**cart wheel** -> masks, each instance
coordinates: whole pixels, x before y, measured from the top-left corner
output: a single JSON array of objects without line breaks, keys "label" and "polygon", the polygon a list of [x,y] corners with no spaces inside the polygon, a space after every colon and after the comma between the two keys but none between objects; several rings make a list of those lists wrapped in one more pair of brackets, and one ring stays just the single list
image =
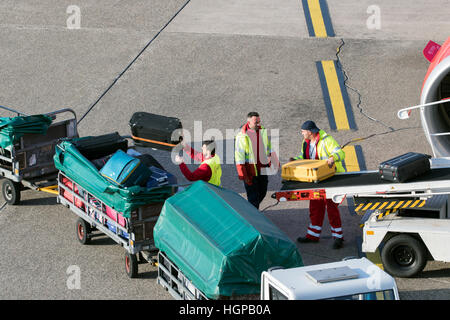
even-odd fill
[{"label": "cart wheel", "polygon": [[19,204],[20,200],[20,196],[21,184],[12,181],[8,179],[5,179],[2,185],[2,190],[3,196],[6,202],[10,205],[15,205]]},{"label": "cart wheel", "polygon": [[89,235],[91,230],[90,229],[90,225],[84,220],[80,218],[77,220],[76,227],[77,238],[80,243],[84,245],[89,243],[91,239],[90,239]]},{"label": "cart wheel", "polygon": [[127,274],[130,278],[136,278],[138,273],[138,263],[137,259],[136,254],[131,254],[128,252],[126,252],[125,257],[125,270]]},{"label": "cart wheel", "polygon": [[381,252],[381,257],[384,268],[390,274],[397,277],[411,277],[421,272],[425,267],[427,260],[427,251],[422,242],[407,234],[400,234],[387,241]]}]

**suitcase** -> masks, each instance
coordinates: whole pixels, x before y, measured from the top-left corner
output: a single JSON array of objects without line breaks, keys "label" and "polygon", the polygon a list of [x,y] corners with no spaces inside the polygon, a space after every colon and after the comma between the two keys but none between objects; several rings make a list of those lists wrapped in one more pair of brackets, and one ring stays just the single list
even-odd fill
[{"label": "suitcase", "polygon": [[142,161],[143,164],[148,167],[152,167],[153,166],[158,168],[162,170],[164,170],[163,166],[152,156],[149,154],[140,154],[142,155],[134,156],[134,157]]},{"label": "suitcase", "polygon": [[170,117],[144,112],[135,112],[132,116],[129,122],[131,128],[132,136],[136,146],[150,147],[158,149],[171,151],[173,147],[182,141],[182,126],[181,122],[178,118]]},{"label": "suitcase", "polygon": [[334,164],[331,168],[328,165],[326,160],[313,160],[305,159],[303,160],[298,160],[287,163],[282,166],[281,176],[283,180],[297,181],[308,182],[312,182],[316,183],[323,180],[333,176],[336,172],[336,168]]},{"label": "suitcase", "polygon": [[[62,189],[63,197],[72,203],[74,203],[76,207],[81,209],[84,210],[84,204],[81,200],[74,196],[73,196],[72,192]],[[62,179],[62,183],[68,188],[81,197],[84,198],[85,192],[84,194],[84,190],[79,190],[76,183],[74,187],[72,181],[68,179],[63,177]]]},{"label": "suitcase", "polygon": [[105,211],[106,215],[114,221],[118,223],[119,223],[119,225],[125,228],[126,226],[126,218],[124,218],[122,214],[116,211],[110,207],[109,206],[105,206]]},{"label": "suitcase", "polygon": [[124,138],[120,136],[118,132],[97,136],[91,136],[85,137],[73,142],[74,145],[81,154],[89,160],[98,159],[112,154],[118,150],[122,150],[126,152],[128,148],[128,141]]},{"label": "suitcase", "polygon": [[129,155],[121,150],[118,150],[99,171],[101,175],[114,184],[119,186],[128,187],[134,185],[144,186],[149,178],[151,173],[148,167],[145,166],[140,160]]},{"label": "suitcase", "polygon": [[176,185],[177,183],[177,179],[175,176],[164,170],[162,170],[153,166],[152,165],[149,169],[151,170],[151,175],[146,185],[148,189],[167,185]]},{"label": "suitcase", "polygon": [[430,165],[430,160],[431,156],[429,155],[411,152],[398,156],[394,158],[380,163],[379,166],[379,170],[380,178],[386,180],[394,182],[403,182],[412,179],[421,175],[431,170]]}]

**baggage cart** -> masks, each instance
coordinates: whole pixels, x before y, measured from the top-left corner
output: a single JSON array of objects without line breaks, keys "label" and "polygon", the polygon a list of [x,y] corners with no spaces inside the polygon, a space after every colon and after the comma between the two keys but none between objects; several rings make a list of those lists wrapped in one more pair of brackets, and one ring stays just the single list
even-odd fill
[{"label": "baggage cart", "polygon": [[[121,217],[125,223],[120,223],[119,217],[119,213],[112,210],[102,201],[86,190],[75,181],[69,178],[63,173],[59,171],[58,178],[58,202],[64,205],[77,215],[79,218],[76,222],[76,236],[79,242],[83,244],[88,244],[92,238],[104,235],[108,236],[125,249],[125,271],[130,278],[135,278],[138,274],[138,264],[148,262],[154,264],[156,261],[155,256],[159,250],[154,246],[153,233],[153,228],[156,223],[163,204],[163,202],[145,205],[140,207],[132,212],[130,218]],[[112,211],[116,216],[108,215],[108,207],[110,212]]]},{"label": "baggage cart", "polygon": [[163,252],[159,251],[158,254],[158,272],[157,283],[164,287],[176,300],[209,300],[179,269]]},{"label": "baggage cart", "polygon": [[[48,192],[56,195],[56,181],[58,170],[55,168],[53,158],[55,147],[58,142],[61,138],[73,138],[78,136],[76,114],[71,108],[65,108],[59,110],[44,114],[51,117],[53,121],[47,130],[46,134],[39,134],[25,133],[12,147],[7,149],[0,147],[0,175],[3,179],[2,186],[2,193],[6,202],[11,205],[16,205],[20,203],[20,192],[25,189],[30,189]],[[68,113],[72,115],[67,119],[55,122],[56,118]],[[15,110],[0,106],[2,109],[22,115],[27,115]]]}]

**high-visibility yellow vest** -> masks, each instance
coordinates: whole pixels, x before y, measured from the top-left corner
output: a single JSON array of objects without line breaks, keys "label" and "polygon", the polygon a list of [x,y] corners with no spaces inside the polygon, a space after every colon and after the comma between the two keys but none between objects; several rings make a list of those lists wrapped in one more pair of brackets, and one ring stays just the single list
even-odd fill
[{"label": "high-visibility yellow vest", "polygon": [[[255,172],[257,175],[256,160],[255,155],[252,148],[252,143],[248,134],[241,131],[236,135],[235,142],[235,163],[238,164],[247,164],[245,163],[253,164],[255,168]],[[270,156],[272,151],[271,148],[271,144],[268,137],[267,130],[261,126],[259,133],[262,139],[263,145],[261,148],[264,148],[264,151],[268,157]]]},{"label": "high-visibility yellow vest", "polygon": [[210,168],[212,172],[211,179],[207,182],[217,186],[221,186],[221,178],[222,172],[221,168],[220,159],[218,155],[216,154],[215,156],[203,161],[201,164],[207,164]]},{"label": "high-visibility yellow vest", "polygon": [[[345,153],[335,139],[324,131],[319,130],[320,138],[318,145],[316,146],[318,154],[319,159],[325,160],[333,156],[335,162],[336,168],[336,172],[345,172],[345,168],[343,167],[342,162],[345,157]],[[306,145],[306,141],[303,141],[301,151],[300,149],[300,154],[293,159],[304,159],[305,157],[303,153]]]}]

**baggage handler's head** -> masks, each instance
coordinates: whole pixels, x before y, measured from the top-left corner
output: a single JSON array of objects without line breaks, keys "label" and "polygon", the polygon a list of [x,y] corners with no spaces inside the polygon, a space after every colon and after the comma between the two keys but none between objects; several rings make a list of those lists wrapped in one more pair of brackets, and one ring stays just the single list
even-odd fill
[{"label": "baggage handler's head", "polygon": [[313,121],[309,120],[308,120],[304,122],[301,127],[301,133],[304,139],[307,140],[311,140],[320,130]]},{"label": "baggage handler's head", "polygon": [[247,121],[249,125],[250,129],[254,129],[258,126],[260,126],[260,122],[261,122],[259,114],[256,112],[249,112],[247,116]]},{"label": "baggage handler's head", "polygon": [[204,157],[207,158],[214,157],[215,155],[215,149],[216,145],[214,139],[210,139],[212,140],[206,140],[202,142],[202,152]]}]

